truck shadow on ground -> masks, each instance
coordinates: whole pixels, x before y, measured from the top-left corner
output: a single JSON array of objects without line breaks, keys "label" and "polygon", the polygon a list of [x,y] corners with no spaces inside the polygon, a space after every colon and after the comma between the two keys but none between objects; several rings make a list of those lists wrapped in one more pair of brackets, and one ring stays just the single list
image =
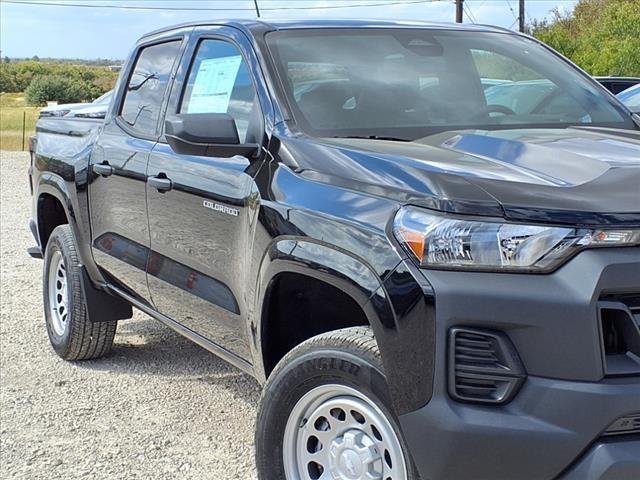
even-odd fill
[{"label": "truck shadow on ground", "polygon": [[201,382],[223,388],[229,391],[236,397],[246,402],[258,404],[261,388],[255,379],[167,327],[152,319],[124,321],[119,324],[114,344],[110,353],[105,358],[77,363],[79,367],[119,374],[136,375],[153,375],[171,377],[176,380]]}]

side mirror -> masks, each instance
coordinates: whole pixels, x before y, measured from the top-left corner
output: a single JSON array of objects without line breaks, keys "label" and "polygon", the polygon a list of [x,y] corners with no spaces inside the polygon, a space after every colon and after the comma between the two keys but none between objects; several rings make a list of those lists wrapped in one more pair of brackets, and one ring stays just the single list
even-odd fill
[{"label": "side mirror", "polygon": [[197,114],[180,114],[167,117],[165,121],[165,136],[172,149],[179,154],[226,158],[238,155],[253,159],[259,152],[259,144],[240,144],[234,118],[227,114]]}]

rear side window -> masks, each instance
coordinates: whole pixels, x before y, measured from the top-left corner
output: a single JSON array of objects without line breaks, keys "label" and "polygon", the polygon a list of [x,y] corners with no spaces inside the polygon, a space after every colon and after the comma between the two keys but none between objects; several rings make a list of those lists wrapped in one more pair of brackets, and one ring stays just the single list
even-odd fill
[{"label": "rear side window", "polygon": [[172,41],[147,47],[141,50],[128,83],[126,92],[120,115],[123,121],[134,130],[147,135],[156,135],[162,105],[173,67],[176,61],[180,49],[181,41]]},{"label": "rear side window", "polygon": [[180,113],[226,113],[233,117],[236,123],[240,141],[244,142],[254,139],[247,139],[249,132],[254,132],[260,123],[260,113],[256,90],[253,84],[248,67],[237,47],[230,43],[220,40],[202,40],[194,60],[185,89],[180,108]]}]

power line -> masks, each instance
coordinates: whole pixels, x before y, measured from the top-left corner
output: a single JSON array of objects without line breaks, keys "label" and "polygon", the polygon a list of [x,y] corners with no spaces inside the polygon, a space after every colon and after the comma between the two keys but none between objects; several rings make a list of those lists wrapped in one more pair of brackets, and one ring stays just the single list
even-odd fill
[{"label": "power line", "polygon": [[468,4],[464,4],[463,7],[463,9],[470,21],[475,24],[476,23],[478,23],[477,19],[473,13],[472,14],[471,8]]},{"label": "power line", "polygon": [[506,0],[509,8],[516,22],[514,22],[514,24],[518,22],[519,18],[516,14],[512,6],[510,1],[508,0]]},{"label": "power line", "polygon": [[[129,10],[160,11],[250,11],[254,12],[257,10],[253,7],[232,7],[228,8],[212,7],[153,7],[126,5],[86,4],[76,3],[64,3],[42,2],[23,0],[0,0],[0,3],[21,5],[38,6],[68,7],[85,8],[95,8]],[[262,7],[260,11],[308,10],[323,10],[348,8],[371,7],[397,5],[407,5],[431,3],[438,0],[406,0],[402,1],[397,1],[357,4],[331,5],[323,5],[311,7],[307,6],[273,7]]]}]

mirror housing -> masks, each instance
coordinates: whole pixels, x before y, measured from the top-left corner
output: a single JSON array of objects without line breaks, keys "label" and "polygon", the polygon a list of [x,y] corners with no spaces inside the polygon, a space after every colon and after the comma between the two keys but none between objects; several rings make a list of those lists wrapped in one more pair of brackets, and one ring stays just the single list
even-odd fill
[{"label": "mirror housing", "polygon": [[193,114],[179,114],[167,117],[165,121],[165,136],[172,149],[179,154],[228,158],[238,155],[250,158],[255,158],[259,152],[259,144],[240,144],[235,120],[229,114],[195,113]]}]

